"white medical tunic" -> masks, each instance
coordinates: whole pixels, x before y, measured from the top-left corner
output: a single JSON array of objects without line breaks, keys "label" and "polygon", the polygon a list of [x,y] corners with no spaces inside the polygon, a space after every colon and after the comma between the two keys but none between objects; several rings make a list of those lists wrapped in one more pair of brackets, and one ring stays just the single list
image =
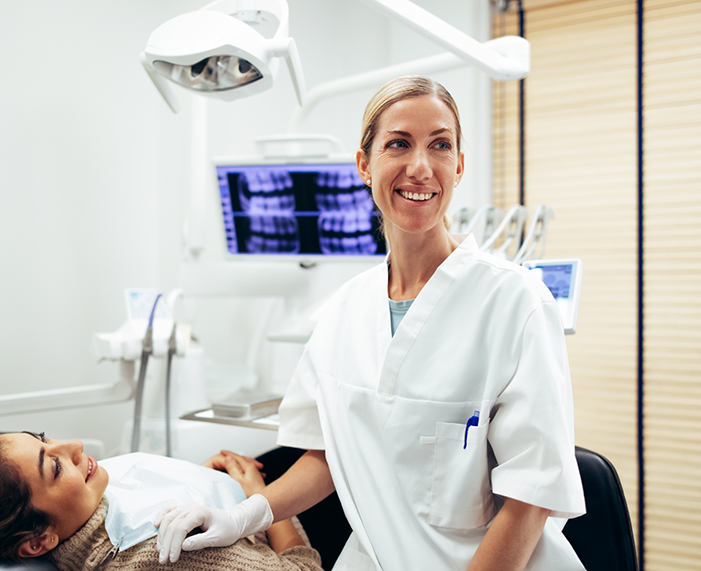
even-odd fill
[{"label": "white medical tunic", "polygon": [[[414,302],[392,338],[390,329],[387,264],[380,264],[349,281],[328,302],[300,360],[280,410],[279,444],[306,449],[323,449],[339,496],[353,533],[333,570],[466,570],[505,496],[552,510],[552,517],[567,518],[585,513],[583,491],[575,458],[571,386],[562,324],[555,301],[545,286],[525,269],[481,252],[470,235],[438,268]],[[580,571],[584,569],[555,521],[550,517],[526,570]],[[465,449],[466,423],[478,410],[480,423],[468,429]]]}]

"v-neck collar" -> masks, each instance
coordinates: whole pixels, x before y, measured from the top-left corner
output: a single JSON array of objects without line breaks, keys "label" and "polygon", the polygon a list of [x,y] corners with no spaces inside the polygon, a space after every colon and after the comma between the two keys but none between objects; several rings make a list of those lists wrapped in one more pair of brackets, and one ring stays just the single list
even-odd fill
[{"label": "v-neck collar", "polygon": [[474,236],[470,234],[462,240],[457,248],[439,266],[415,299],[393,336],[391,332],[391,322],[388,299],[388,282],[389,278],[388,265],[391,253],[387,255],[386,263],[381,266],[377,274],[376,292],[375,299],[377,320],[377,337],[382,364],[377,392],[384,394],[393,394],[397,375],[406,355],[414,343],[421,329],[440,299],[467,261],[479,250]]}]

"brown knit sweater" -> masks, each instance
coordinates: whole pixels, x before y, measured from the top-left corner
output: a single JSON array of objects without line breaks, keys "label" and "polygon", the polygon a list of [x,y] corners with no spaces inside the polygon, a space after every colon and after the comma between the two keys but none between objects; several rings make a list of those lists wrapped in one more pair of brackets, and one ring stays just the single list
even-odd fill
[{"label": "brown knit sweater", "polygon": [[[159,565],[155,536],[112,557],[109,553],[112,546],[105,528],[106,507],[101,503],[88,521],[79,531],[48,554],[49,559],[61,571],[108,571],[112,570],[129,571],[165,571],[171,569],[182,571],[322,571],[319,554],[309,546],[295,546],[278,555],[269,546],[264,531],[255,535],[255,544],[248,539],[241,539],[231,546],[223,548],[208,548],[197,551],[182,552],[178,561],[173,564]],[[308,545],[308,540],[299,522],[293,517],[293,524]]]}]

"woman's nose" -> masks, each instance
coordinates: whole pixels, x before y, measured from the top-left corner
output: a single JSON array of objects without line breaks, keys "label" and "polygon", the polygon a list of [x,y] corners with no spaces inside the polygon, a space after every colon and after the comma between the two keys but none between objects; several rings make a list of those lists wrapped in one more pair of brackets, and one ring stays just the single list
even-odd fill
[{"label": "woman's nose", "polygon": [[432,173],[429,162],[429,159],[426,153],[423,149],[415,149],[410,158],[409,164],[407,166],[407,174],[410,178],[422,181],[431,177]]},{"label": "woman's nose", "polygon": [[83,449],[83,443],[77,440],[73,441],[60,442],[56,447],[58,449],[57,452],[62,453],[71,460],[74,464],[78,464],[82,461]]}]

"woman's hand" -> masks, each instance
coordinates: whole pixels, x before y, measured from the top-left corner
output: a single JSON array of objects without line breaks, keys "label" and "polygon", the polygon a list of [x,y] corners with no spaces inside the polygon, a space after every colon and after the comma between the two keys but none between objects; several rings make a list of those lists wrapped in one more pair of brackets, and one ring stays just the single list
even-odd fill
[{"label": "woman's hand", "polygon": [[[230,451],[226,450],[221,450],[220,452],[202,463],[203,466],[220,471],[226,472],[227,457],[232,455],[237,456],[236,454]],[[256,464],[257,469],[262,470],[263,464],[253,459],[248,458]]]},{"label": "woman's hand", "polygon": [[265,487],[264,476],[260,471],[264,465],[252,458],[239,455],[223,449],[220,453],[207,460],[203,465],[210,468],[226,472],[241,485],[247,497],[259,492]]}]

